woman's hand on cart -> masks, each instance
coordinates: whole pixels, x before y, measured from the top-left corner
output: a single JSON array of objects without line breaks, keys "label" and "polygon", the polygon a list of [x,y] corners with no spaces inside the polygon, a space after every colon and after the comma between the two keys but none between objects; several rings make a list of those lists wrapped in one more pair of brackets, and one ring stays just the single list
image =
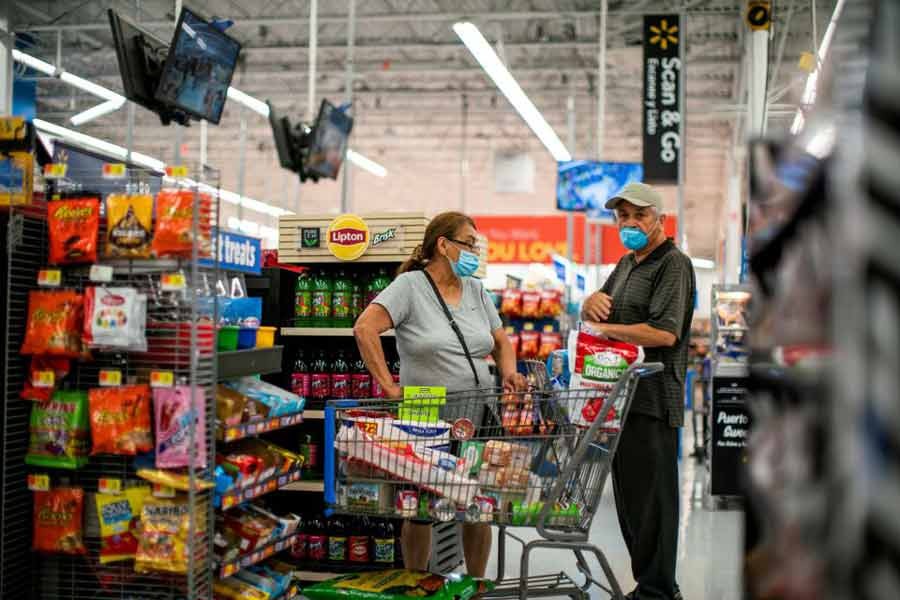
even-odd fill
[{"label": "woman's hand on cart", "polygon": [[403,391],[402,387],[396,384],[384,387],[385,397],[389,399],[395,400],[403,398]]},{"label": "woman's hand on cart", "polygon": [[504,392],[526,392],[527,384],[526,378],[521,373],[515,372],[507,374],[503,378],[503,388]]}]

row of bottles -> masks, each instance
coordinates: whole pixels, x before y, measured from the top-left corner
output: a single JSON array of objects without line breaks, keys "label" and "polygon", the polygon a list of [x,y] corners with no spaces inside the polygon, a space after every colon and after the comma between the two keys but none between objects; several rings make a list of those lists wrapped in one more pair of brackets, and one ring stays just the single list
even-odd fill
[{"label": "row of bottles", "polygon": [[[307,361],[305,350],[297,349],[291,375],[291,391],[311,401],[323,401],[329,399],[357,399],[380,398],[384,396],[383,390],[380,384],[372,378],[361,356],[356,351],[348,358],[348,353],[341,348],[331,355],[323,349],[316,351],[311,360]],[[389,363],[394,382],[399,384],[400,366],[399,357]]]},{"label": "row of bottles", "polygon": [[325,518],[321,515],[317,515],[301,523],[298,534],[291,548],[291,555],[295,560],[322,563],[326,562],[333,565],[354,564],[377,564],[391,567],[399,560],[397,539],[394,525],[391,520],[337,515]]},{"label": "row of bottles", "polygon": [[351,327],[356,319],[362,312],[392,281],[386,268],[382,267],[369,277],[356,273],[349,273],[342,268],[333,275],[323,269],[305,271],[299,275],[295,287],[294,325],[300,327]]}]

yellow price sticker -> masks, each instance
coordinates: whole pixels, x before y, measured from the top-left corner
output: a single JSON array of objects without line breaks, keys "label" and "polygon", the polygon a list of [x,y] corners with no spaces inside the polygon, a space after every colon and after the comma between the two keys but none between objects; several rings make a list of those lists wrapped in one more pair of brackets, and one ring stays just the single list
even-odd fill
[{"label": "yellow price sticker", "polygon": [[225,441],[231,441],[237,439],[240,435],[239,429],[235,427],[231,427],[226,430],[225,437]]},{"label": "yellow price sticker", "polygon": [[183,273],[175,272],[177,273],[165,273],[161,275],[161,287],[163,291],[178,291],[183,290],[186,286],[186,280]]},{"label": "yellow price sticker", "polygon": [[176,496],[176,492],[174,488],[160,484],[153,483],[152,486],[152,496],[159,498],[173,498]]},{"label": "yellow price sticker", "polygon": [[151,387],[159,388],[166,387],[172,387],[174,384],[174,373],[171,371],[151,371],[150,382]]},{"label": "yellow price sticker", "polygon": [[98,493],[111,494],[117,495],[122,493],[122,482],[120,479],[112,478],[100,478],[98,481]]},{"label": "yellow price sticker", "polygon": [[38,272],[37,282],[40,287],[58,287],[61,285],[62,277],[62,272],[58,269],[43,269]]},{"label": "yellow price sticker", "polygon": [[65,178],[67,171],[67,163],[49,163],[44,166],[44,177],[50,179],[54,179]]},{"label": "yellow price sticker", "polygon": [[120,386],[122,383],[122,374],[120,370],[110,369],[104,369],[99,372],[98,380],[100,387],[107,387]]},{"label": "yellow price sticker", "polygon": [[26,131],[25,120],[23,117],[11,117],[6,117],[0,118],[0,140],[8,141],[19,140],[24,140]]},{"label": "yellow price sticker", "polygon": [[50,487],[50,482],[49,475],[45,474],[28,474],[27,479],[27,486],[30,491],[49,491]]},{"label": "yellow price sticker", "polygon": [[102,177],[108,179],[115,179],[124,178],[126,175],[126,165],[123,163],[105,163],[102,168]]},{"label": "yellow price sticker", "polygon": [[238,568],[236,564],[232,563],[233,564],[226,565],[223,570],[223,577],[226,578],[232,575],[237,572]]},{"label": "yellow price sticker", "polygon": [[172,166],[167,166],[165,170],[167,176],[175,178],[188,176],[188,170],[187,166],[183,165],[174,165]]},{"label": "yellow price sticker", "polygon": [[223,498],[223,509],[226,509],[230,508],[236,504],[237,500],[234,495],[228,495]]},{"label": "yellow price sticker", "polygon": [[35,371],[32,378],[32,386],[40,388],[52,388],[55,384],[55,372],[52,370]]}]

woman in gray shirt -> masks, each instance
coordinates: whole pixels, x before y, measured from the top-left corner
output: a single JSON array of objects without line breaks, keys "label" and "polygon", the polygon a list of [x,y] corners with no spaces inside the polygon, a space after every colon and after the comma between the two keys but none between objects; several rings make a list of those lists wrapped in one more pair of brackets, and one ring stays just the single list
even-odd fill
[{"label": "woman in gray shirt", "polygon": [[[388,398],[402,398],[402,387],[394,383],[385,359],[380,339],[381,333],[394,328],[401,367],[400,380],[402,386],[443,386],[450,392],[495,387],[486,360],[489,355],[493,356],[500,372],[503,388],[508,391],[523,391],[526,379],[516,371],[516,357],[496,309],[479,280],[471,277],[479,266],[476,229],[472,218],[458,212],[445,212],[432,219],[426,230],[423,242],[400,268],[396,279],[370,304],[359,318],[354,331],[359,350],[372,376],[380,383]],[[491,545],[490,525],[465,523],[463,529],[463,546],[468,574],[484,578]],[[402,529],[401,540],[405,566],[410,569],[426,570],[431,550],[431,526],[406,521]],[[459,337],[452,327],[435,292],[435,287],[448,308],[469,351],[467,356]]]}]

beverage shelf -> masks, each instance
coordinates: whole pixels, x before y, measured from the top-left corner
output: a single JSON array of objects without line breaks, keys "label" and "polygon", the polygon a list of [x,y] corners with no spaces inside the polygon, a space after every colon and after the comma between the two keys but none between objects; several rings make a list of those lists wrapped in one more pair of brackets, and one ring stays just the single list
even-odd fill
[{"label": "beverage shelf", "polygon": [[220,578],[226,578],[232,576],[242,569],[258,563],[290,547],[298,534],[294,533],[269,544],[248,554],[222,564],[218,565],[217,569],[217,573]]},{"label": "beverage shelf", "polygon": [[[264,495],[280,489],[288,489],[292,482],[298,482],[300,478],[301,473],[300,469],[296,469],[285,474],[274,476],[252,486],[232,491],[222,495],[220,505],[222,510],[227,510],[241,503]],[[324,484],[319,482],[323,486],[319,489],[324,490]]]},{"label": "beverage shelf", "polygon": [[261,419],[253,422],[240,424],[240,425],[228,427],[220,423],[217,423],[216,434],[216,440],[223,442],[231,442],[264,433],[300,424],[304,421],[304,412],[266,419]]},{"label": "beverage shelf", "polygon": [[324,492],[324,481],[317,481],[314,480],[310,481],[295,481],[281,488],[286,491],[315,492]]},{"label": "beverage shelf", "polygon": [[[344,337],[353,337],[353,327],[344,328],[334,327],[282,327],[280,331],[282,336],[295,337],[331,337],[335,336]],[[393,337],[395,334],[393,328],[381,334],[384,337]]]},{"label": "beverage shelf", "polygon": [[267,348],[256,348],[241,350],[217,352],[218,366],[218,379],[222,380],[236,378],[251,375],[261,375],[281,372],[283,346],[274,346]]}]

